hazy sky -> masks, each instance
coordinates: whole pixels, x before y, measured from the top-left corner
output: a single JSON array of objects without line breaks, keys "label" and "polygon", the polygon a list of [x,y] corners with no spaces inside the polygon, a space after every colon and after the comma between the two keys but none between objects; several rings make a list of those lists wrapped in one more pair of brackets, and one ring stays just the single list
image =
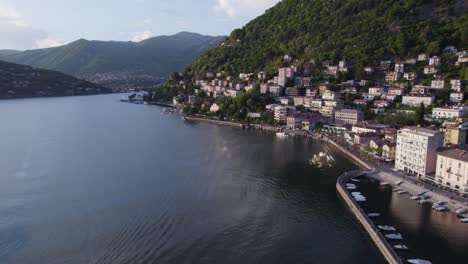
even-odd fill
[{"label": "hazy sky", "polygon": [[48,47],[68,43],[77,39],[82,38],[93,40],[128,40],[139,41],[152,36],[174,34],[181,31],[188,31],[212,35],[227,35],[234,29],[242,26],[281,0],[0,0],[0,49],[28,49]]}]

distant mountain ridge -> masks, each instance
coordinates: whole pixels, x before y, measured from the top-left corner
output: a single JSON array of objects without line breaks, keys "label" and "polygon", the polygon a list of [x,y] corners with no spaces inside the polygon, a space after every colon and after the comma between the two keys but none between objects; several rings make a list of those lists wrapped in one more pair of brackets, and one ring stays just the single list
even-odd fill
[{"label": "distant mountain ridge", "polygon": [[58,72],[49,70],[38,69],[28,66],[8,62],[0,61],[0,98],[36,97],[53,96],[82,95],[88,95],[106,93],[111,93],[110,89]]},{"label": "distant mountain ridge", "polygon": [[171,36],[159,36],[139,42],[104,41],[92,41],[80,39],[66,45],[52,48],[24,51],[20,52],[8,50],[0,51],[0,59],[11,62],[28,65],[35,67],[58,71],[101,84],[109,86],[122,86],[127,87],[150,86],[163,80],[172,72],[181,71],[196,58],[207,50],[220,44],[226,37],[215,37],[186,32],[181,32]]}]

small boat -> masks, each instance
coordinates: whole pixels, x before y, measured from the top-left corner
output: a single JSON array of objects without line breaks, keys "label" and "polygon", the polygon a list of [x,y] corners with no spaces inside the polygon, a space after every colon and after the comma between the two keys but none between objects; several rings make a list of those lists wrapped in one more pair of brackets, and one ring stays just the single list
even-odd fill
[{"label": "small boat", "polygon": [[407,261],[408,263],[417,264],[431,264],[433,263],[427,260],[417,259],[408,259]]},{"label": "small boat", "polygon": [[378,217],[381,215],[378,213],[369,213],[367,214],[369,218],[370,216],[371,218],[374,217]]},{"label": "small boat", "polygon": [[468,223],[468,218],[464,218],[459,220],[462,222],[463,223]]},{"label": "small boat", "polygon": [[346,186],[349,187],[358,187],[356,185],[351,183],[347,183]]},{"label": "small boat", "polygon": [[402,184],[404,182],[402,181],[399,181],[395,182],[395,186],[396,184],[397,186]]},{"label": "small boat", "polygon": [[426,194],[425,194],[421,196],[419,196],[423,199],[427,199],[431,198],[431,196]]},{"label": "small boat", "polygon": [[401,191],[401,189],[397,188],[392,191],[397,192]]},{"label": "small boat", "polygon": [[426,194],[427,192],[428,191],[424,191],[422,192],[417,194],[418,196],[422,196]]},{"label": "small boat", "polygon": [[417,203],[421,204],[432,203],[428,200],[421,200]]},{"label": "small boat", "polygon": [[401,190],[396,193],[400,194],[405,194],[409,193],[405,190]]},{"label": "small boat", "polygon": [[409,249],[407,245],[401,244],[397,244],[399,245],[395,245],[394,248],[396,249],[403,250],[407,250]]},{"label": "small boat", "polygon": [[434,205],[441,206],[445,204],[447,202],[442,201],[438,201],[434,203]]},{"label": "small boat", "polygon": [[276,136],[282,138],[290,136],[284,132],[278,132],[277,131]]},{"label": "small boat", "polygon": [[387,231],[396,231],[396,228],[392,227],[393,226],[383,225],[378,225],[377,227],[382,230]]},{"label": "small boat", "polygon": [[360,180],[356,179],[351,179],[351,181],[356,182],[360,182]]},{"label": "small boat", "polygon": [[358,188],[355,186],[346,186],[346,189],[351,190],[355,190]]},{"label": "small boat", "polygon": [[381,181],[380,186],[386,186],[391,184],[387,182],[386,182],[382,182]]},{"label": "small boat", "polygon": [[464,208],[460,208],[455,212],[458,214],[463,214],[467,212],[468,211]]},{"label": "small boat", "polygon": [[402,235],[398,233],[399,234],[389,234],[385,235],[386,238],[394,240],[402,240]]},{"label": "small boat", "polygon": [[419,200],[422,198],[419,196],[413,196],[409,199],[414,200]]}]

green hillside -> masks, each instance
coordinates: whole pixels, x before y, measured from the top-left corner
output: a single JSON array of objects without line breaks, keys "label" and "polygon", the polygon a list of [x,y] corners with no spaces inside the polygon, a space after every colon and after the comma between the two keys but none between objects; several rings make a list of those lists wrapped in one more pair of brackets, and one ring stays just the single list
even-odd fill
[{"label": "green hillside", "polygon": [[47,70],[37,69],[27,66],[1,61],[0,62],[0,98],[34,97],[37,96],[53,96],[76,95],[87,95],[92,94],[107,93],[111,92],[110,90],[89,82],[81,80],[76,78],[59,72]]},{"label": "green hillside", "polygon": [[102,41],[90,41],[81,39],[63,46],[45,49],[25,51],[24,52],[0,51],[0,59],[16,63],[28,65],[35,67],[59,71],[95,82],[112,86],[121,80],[125,80],[125,85],[131,84],[132,80],[147,79],[149,83],[163,79],[173,72],[181,70],[208,49],[216,46],[225,38],[199,35],[194,33],[182,32],[172,36],[162,36],[149,39],[138,43],[132,42]]},{"label": "green hillside", "polygon": [[407,57],[422,52],[437,54],[447,45],[454,45],[460,48],[468,48],[468,5],[462,0],[293,0],[283,0],[264,14],[248,24],[244,28],[233,31],[230,37],[220,46],[208,51],[187,68],[187,73],[201,76],[207,72],[225,71],[231,74],[264,70],[271,73],[283,63],[282,57],[287,54],[299,59],[300,64],[312,60],[318,62],[329,60],[336,62],[341,59],[345,59],[352,63],[356,73],[361,73],[366,65],[376,65],[381,59]]}]

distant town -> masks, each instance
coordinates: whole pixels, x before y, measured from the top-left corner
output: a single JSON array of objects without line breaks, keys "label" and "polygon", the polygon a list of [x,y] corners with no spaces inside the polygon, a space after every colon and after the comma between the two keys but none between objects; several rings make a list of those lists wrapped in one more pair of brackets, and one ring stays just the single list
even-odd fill
[{"label": "distant town", "polygon": [[[236,77],[228,75],[224,72],[207,72],[204,78],[191,79],[189,83],[181,74],[176,74],[169,83],[185,92],[173,96],[173,105],[181,108],[187,115],[230,122],[235,121],[259,127],[273,128],[284,136],[290,134],[318,132],[331,138],[369,160],[390,165],[395,169],[463,196],[468,197],[468,103],[465,99],[465,82],[452,72],[468,63],[468,51],[458,51],[455,46],[447,46],[441,54],[436,55],[423,53],[403,61],[382,60],[377,67],[365,67],[365,74],[370,78],[357,81],[352,79],[336,82],[354,70],[346,60],[340,60],[336,66],[329,60],[318,65],[313,61],[299,66],[289,54],[284,56],[284,67],[279,68],[276,75],[269,78],[267,72],[241,73]],[[157,101],[159,96],[155,93],[140,96],[132,99]],[[316,83],[313,74],[319,70],[322,79]]]}]

